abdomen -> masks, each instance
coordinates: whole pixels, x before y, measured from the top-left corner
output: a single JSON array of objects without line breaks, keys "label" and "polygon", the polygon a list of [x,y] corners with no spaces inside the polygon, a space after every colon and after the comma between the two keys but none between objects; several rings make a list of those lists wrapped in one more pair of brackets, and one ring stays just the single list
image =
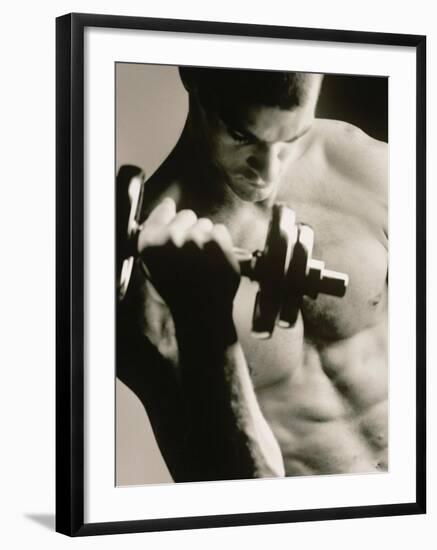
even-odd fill
[{"label": "abdomen", "polygon": [[279,443],[282,451],[287,475],[306,475],[373,472],[387,470],[387,391],[386,328],[384,323],[341,342],[319,348],[307,341],[304,345],[303,360],[282,383],[261,388],[257,392],[261,408]]}]

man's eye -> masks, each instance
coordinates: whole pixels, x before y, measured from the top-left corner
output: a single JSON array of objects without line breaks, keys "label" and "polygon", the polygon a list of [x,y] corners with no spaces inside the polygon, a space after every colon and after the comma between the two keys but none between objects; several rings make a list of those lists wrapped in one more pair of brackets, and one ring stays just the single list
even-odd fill
[{"label": "man's eye", "polygon": [[247,136],[243,134],[228,127],[227,130],[229,134],[233,140],[239,143],[245,144],[250,143],[250,138]]}]

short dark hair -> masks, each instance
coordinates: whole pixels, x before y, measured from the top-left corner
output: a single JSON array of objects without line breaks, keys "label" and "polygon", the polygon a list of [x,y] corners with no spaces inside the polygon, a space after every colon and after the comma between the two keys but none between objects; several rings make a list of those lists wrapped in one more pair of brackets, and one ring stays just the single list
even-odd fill
[{"label": "short dark hair", "polygon": [[307,99],[313,78],[312,73],[303,73],[260,70],[187,67],[179,67],[179,71],[182,82],[189,93],[195,93],[203,107],[208,111],[212,111],[225,118],[230,116],[243,105],[248,106],[260,105],[288,110],[300,105]]}]

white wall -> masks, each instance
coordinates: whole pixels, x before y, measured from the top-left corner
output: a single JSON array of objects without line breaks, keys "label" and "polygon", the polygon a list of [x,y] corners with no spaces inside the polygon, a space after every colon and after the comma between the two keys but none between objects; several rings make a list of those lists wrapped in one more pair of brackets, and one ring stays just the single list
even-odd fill
[{"label": "white wall", "polygon": [[[394,0],[357,2],[337,0],[292,3],[271,0],[258,6],[253,2],[237,0],[201,4],[198,0],[148,2],[127,0],[122,3],[108,0],[103,4],[93,0],[59,1],[50,5],[18,1],[5,3],[2,9],[0,111],[2,150],[0,214],[2,259],[0,272],[2,335],[0,348],[2,379],[0,391],[1,427],[0,539],[3,548],[31,548],[59,549],[71,547],[115,548],[122,544],[127,548],[229,548],[244,544],[252,548],[263,548],[267,545],[284,545],[288,548],[373,550],[388,546],[400,549],[434,549],[437,532],[437,486],[433,465],[436,461],[436,430],[433,421],[437,415],[435,400],[429,400],[429,465],[429,514],[425,516],[374,519],[169,533],[129,535],[72,540],[53,532],[54,494],[54,295],[54,116],[55,112],[54,61],[55,16],[71,11],[226,21],[428,34],[429,78],[429,99],[437,96],[435,61],[437,32],[431,2],[421,0],[405,5]],[[437,265],[431,237],[437,232],[437,216],[429,216],[429,282],[435,281]],[[437,389],[434,365],[437,359],[435,344],[429,343],[429,396]],[[435,103],[429,102],[429,151],[436,151]],[[432,309],[437,306],[435,289],[429,284],[429,332],[431,341],[437,319]],[[437,179],[435,155],[429,154],[428,180],[431,184]],[[435,186],[430,184],[428,204],[434,205],[437,198]]]}]

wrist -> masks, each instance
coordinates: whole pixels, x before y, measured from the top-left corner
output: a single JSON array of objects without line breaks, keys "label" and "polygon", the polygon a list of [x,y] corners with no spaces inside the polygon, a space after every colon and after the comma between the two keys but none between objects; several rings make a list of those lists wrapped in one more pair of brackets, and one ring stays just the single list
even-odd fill
[{"label": "wrist", "polygon": [[202,349],[206,350],[210,349],[215,350],[235,344],[237,340],[237,336],[232,313],[232,307],[218,309],[209,308],[197,309],[192,308],[188,310],[179,312],[173,312],[176,334],[179,346],[193,346],[198,350]]}]

